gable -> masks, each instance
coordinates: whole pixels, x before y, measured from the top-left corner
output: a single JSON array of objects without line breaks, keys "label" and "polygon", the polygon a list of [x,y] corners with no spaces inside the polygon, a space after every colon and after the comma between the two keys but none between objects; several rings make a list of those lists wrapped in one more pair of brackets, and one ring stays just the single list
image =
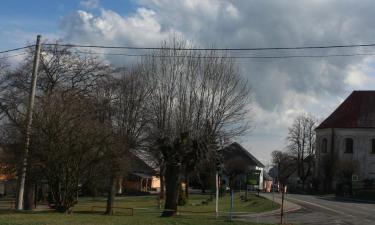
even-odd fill
[{"label": "gable", "polygon": [[233,159],[238,158],[240,158],[247,162],[248,165],[251,166],[256,166],[264,168],[264,165],[249,152],[239,144],[235,142],[224,148],[222,152],[222,156],[224,161]]},{"label": "gable", "polygon": [[340,104],[338,108],[315,129],[336,128],[375,128],[375,91],[353,91],[344,102]]}]

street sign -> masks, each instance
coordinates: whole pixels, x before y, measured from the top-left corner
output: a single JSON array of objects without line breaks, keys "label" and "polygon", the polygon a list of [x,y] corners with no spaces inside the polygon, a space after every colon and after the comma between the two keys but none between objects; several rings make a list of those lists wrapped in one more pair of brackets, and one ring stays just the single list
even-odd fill
[{"label": "street sign", "polygon": [[247,175],[247,184],[250,185],[259,185],[259,178],[261,171],[259,170],[254,170],[250,171]]}]

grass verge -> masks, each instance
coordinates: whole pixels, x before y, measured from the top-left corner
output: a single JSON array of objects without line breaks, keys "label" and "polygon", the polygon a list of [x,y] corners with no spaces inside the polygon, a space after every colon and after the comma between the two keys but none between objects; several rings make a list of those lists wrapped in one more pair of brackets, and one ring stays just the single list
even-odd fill
[{"label": "grass verge", "polygon": [[[45,210],[29,212],[18,212],[10,210],[0,210],[0,224],[19,225],[75,225],[136,225],[140,224],[151,225],[179,225],[202,224],[209,225],[213,224],[226,225],[226,224],[237,225],[253,224],[253,223],[238,221],[231,222],[226,220],[226,213],[229,209],[230,201],[229,196],[221,197],[219,201],[220,214],[220,218],[216,220],[214,212],[215,205],[214,201],[208,201],[207,204],[201,204],[210,197],[206,195],[191,195],[187,205],[179,207],[179,215],[171,218],[161,218],[157,204],[156,196],[124,197],[117,197],[115,207],[134,208],[134,215],[130,216],[130,211],[125,209],[115,209],[115,216],[109,216],[103,215],[104,208],[99,208],[105,206],[105,198],[80,198],[78,203],[74,208],[72,214],[68,215]],[[235,212],[251,213],[267,211],[277,209],[278,205],[273,205],[271,201],[255,195],[249,195],[249,200],[245,202],[240,200],[238,193],[235,199]],[[100,206],[96,208],[92,211],[92,206]]]}]

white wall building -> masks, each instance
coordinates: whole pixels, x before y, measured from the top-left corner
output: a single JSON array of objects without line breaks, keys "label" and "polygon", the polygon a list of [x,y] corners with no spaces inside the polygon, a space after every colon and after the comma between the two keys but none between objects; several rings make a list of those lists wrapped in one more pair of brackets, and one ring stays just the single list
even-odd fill
[{"label": "white wall building", "polygon": [[326,185],[335,188],[340,179],[339,174],[345,173],[348,174],[352,169],[352,175],[357,176],[359,180],[370,179],[375,179],[375,91],[353,91],[350,95],[339,107],[316,128],[316,156],[317,154],[316,163],[315,177],[319,179],[322,185]]},{"label": "white wall building", "polygon": [[246,180],[246,174],[256,171],[257,171],[258,176],[257,178],[258,184],[253,187],[254,188],[262,190],[264,185],[263,182],[264,172],[264,168],[265,166],[254,156],[247,150],[239,144],[235,142],[223,148],[222,155],[224,163],[232,161],[241,164],[243,163],[246,164],[246,170],[243,175],[238,177],[238,178],[242,180]]}]

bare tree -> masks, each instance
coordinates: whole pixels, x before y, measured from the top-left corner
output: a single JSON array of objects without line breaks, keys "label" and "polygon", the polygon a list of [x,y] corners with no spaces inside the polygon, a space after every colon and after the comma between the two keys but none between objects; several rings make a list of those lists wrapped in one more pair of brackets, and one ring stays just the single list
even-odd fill
[{"label": "bare tree", "polygon": [[165,162],[166,195],[164,216],[171,216],[176,212],[181,178],[181,174],[192,155],[198,159],[206,157],[215,157],[217,149],[212,148],[212,144],[223,138],[227,138],[237,136],[247,129],[246,114],[248,113],[249,93],[247,82],[243,80],[234,61],[213,51],[198,52],[179,50],[189,46],[183,41],[174,38],[169,42],[164,43],[161,50],[152,52],[151,56],[143,60],[144,68],[151,74],[153,89],[150,105],[150,110],[153,116],[151,122],[151,136],[157,144]]},{"label": "bare tree", "polygon": [[120,68],[115,74],[120,77],[112,77],[108,83],[104,84],[102,94],[96,98],[100,101],[101,108],[104,115],[103,118],[109,123],[107,127],[111,130],[111,142],[106,144],[107,151],[106,155],[110,166],[110,174],[106,214],[112,215],[117,183],[120,176],[124,176],[124,171],[129,165],[130,152],[136,153],[134,151],[141,149],[146,139],[145,130],[148,123],[148,114],[146,106],[147,100],[151,93],[151,89],[148,85],[147,78],[148,74],[143,71],[141,67],[136,67],[129,69]]},{"label": "bare tree", "polygon": [[61,99],[60,97],[61,93],[56,92],[45,99],[39,99],[40,101],[35,114],[33,132],[33,157],[38,164],[33,166],[39,167],[48,182],[55,207],[58,211],[67,212],[77,201],[76,197],[81,186],[91,175],[91,170],[103,156],[101,145],[105,137],[101,131],[103,128],[101,123],[96,119],[94,107],[88,99],[76,95]]},{"label": "bare tree", "polygon": [[291,154],[295,157],[297,166],[297,173],[302,183],[302,190],[304,190],[307,179],[312,175],[315,157],[315,141],[316,139],[315,134],[315,130],[317,123],[315,119],[308,115],[299,115],[294,121],[293,125],[289,129],[289,134],[287,138],[288,144],[288,148]]},{"label": "bare tree", "polygon": [[235,158],[225,161],[224,166],[224,170],[227,175],[229,178],[229,186],[232,192],[232,189],[233,191],[236,184],[236,179],[241,175],[245,175],[248,170],[248,163],[243,158],[239,157],[235,157]]},{"label": "bare tree", "polygon": [[[94,58],[81,56],[72,52],[68,49],[57,46],[44,48],[40,61],[39,76],[37,87],[34,120],[34,125],[32,131],[32,140],[30,152],[30,162],[28,172],[40,171],[47,180],[51,190],[57,210],[66,211],[75,203],[79,184],[89,175],[91,166],[95,165],[95,162],[100,154],[98,146],[102,143],[103,135],[99,132],[101,124],[97,122],[94,106],[92,102],[92,94],[98,82],[108,71],[106,66]],[[29,93],[28,87],[30,82],[29,73],[31,66],[30,57],[25,57],[24,61],[17,67],[2,75],[0,82],[1,87],[0,96],[1,101],[0,110],[6,116],[2,121],[17,129],[21,136],[24,134],[24,121],[26,108],[25,101]],[[33,187],[36,177],[29,176],[28,186]],[[30,193],[34,193],[31,189]]]},{"label": "bare tree", "polygon": [[272,161],[275,166],[276,166],[277,174],[277,181],[284,186],[288,184],[288,180],[291,175],[296,171],[296,162],[294,157],[288,153],[287,152],[277,151],[273,151],[271,155],[272,155]]},{"label": "bare tree", "polygon": [[352,180],[352,176],[356,174],[358,174],[359,168],[360,163],[356,160],[340,160],[336,162],[335,167],[335,176],[337,179],[336,189],[336,193],[340,195],[349,195],[353,194],[353,189],[352,184],[353,184]]}]

